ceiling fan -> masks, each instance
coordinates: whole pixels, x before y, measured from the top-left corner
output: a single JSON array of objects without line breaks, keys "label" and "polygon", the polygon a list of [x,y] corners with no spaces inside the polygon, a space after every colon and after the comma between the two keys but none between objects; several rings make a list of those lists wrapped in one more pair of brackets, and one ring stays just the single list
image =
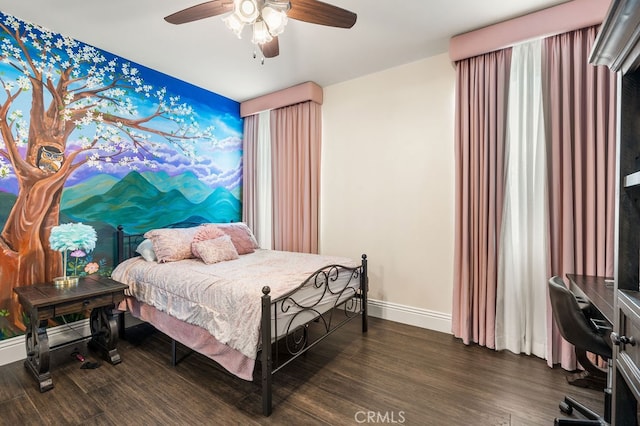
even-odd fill
[{"label": "ceiling fan", "polygon": [[168,22],[174,24],[181,24],[229,13],[223,20],[230,29],[240,38],[244,25],[252,26],[253,32],[252,42],[259,46],[265,58],[272,58],[279,55],[278,35],[282,33],[288,19],[290,19],[327,26],[342,28],[350,28],[355,24],[357,17],[355,13],[330,4],[315,0],[211,0],[179,11],[163,18]]}]

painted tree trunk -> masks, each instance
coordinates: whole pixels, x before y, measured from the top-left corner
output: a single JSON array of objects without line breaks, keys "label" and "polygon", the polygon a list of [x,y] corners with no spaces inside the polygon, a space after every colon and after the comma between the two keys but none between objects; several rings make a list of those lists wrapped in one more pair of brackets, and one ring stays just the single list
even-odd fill
[{"label": "painted tree trunk", "polygon": [[16,201],[8,217],[0,238],[0,278],[0,309],[6,309],[10,312],[9,321],[17,325],[22,322],[18,304],[12,290],[17,286],[31,285],[50,281],[56,276],[62,275],[61,253],[50,250],[48,240],[51,227],[57,225],[59,220],[59,207],[63,185],[66,179],[65,172],[46,174],[30,166],[31,172],[22,173],[21,187]]}]

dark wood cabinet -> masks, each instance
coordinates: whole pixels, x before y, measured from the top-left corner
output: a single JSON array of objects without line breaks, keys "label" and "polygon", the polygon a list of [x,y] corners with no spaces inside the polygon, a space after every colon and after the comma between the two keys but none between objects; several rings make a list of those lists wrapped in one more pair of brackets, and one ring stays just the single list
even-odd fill
[{"label": "dark wood cabinet", "polygon": [[639,286],[640,280],[640,0],[613,0],[592,51],[590,62],[595,65],[605,65],[618,74],[617,109],[618,118],[617,135],[617,162],[614,287],[614,318],[612,340],[614,345],[613,358],[613,388],[612,425],[637,425],[637,402],[640,398],[640,342],[640,298]]}]

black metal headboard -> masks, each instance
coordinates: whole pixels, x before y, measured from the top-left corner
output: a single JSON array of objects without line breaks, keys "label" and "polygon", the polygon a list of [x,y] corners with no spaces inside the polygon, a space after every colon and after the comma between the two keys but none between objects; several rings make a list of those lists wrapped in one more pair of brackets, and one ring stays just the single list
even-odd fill
[{"label": "black metal headboard", "polygon": [[125,234],[122,225],[118,225],[116,232],[116,241],[115,265],[119,264],[125,260],[132,257],[138,256],[140,255],[135,251],[138,246],[144,239],[144,234],[133,234],[129,235]]}]

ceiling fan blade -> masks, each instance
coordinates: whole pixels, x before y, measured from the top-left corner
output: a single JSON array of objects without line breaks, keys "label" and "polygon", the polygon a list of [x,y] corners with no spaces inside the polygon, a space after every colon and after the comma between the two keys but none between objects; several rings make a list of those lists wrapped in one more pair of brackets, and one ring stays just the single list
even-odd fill
[{"label": "ceiling fan blade", "polygon": [[165,17],[165,21],[174,24],[181,24],[215,16],[230,12],[233,10],[233,0],[211,0],[179,11]]},{"label": "ceiling fan blade", "polygon": [[287,14],[289,18],[310,23],[341,28],[350,28],[355,24],[357,17],[356,13],[316,0],[290,0],[291,7]]},{"label": "ceiling fan blade", "polygon": [[263,55],[266,58],[271,58],[275,57],[279,55],[279,45],[278,38],[273,36],[272,40],[266,43],[260,45]]}]

